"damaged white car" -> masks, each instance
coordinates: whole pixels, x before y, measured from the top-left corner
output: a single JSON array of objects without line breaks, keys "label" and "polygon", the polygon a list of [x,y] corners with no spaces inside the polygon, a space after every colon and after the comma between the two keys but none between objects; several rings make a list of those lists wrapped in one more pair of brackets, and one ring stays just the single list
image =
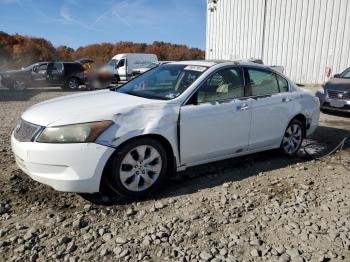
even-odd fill
[{"label": "damaged white car", "polygon": [[33,179],[61,191],[94,193],[107,189],[121,196],[128,197],[142,197],[160,187],[166,176],[188,167],[270,149],[279,148],[288,155],[294,155],[299,149],[304,138],[312,133],[318,125],[319,115],[319,100],[310,92],[301,89],[280,73],[266,66],[252,63],[234,62],[190,61],[165,64],[151,70],[118,88],[62,97],[34,105],[24,113],[12,135],[12,147],[18,166]]}]

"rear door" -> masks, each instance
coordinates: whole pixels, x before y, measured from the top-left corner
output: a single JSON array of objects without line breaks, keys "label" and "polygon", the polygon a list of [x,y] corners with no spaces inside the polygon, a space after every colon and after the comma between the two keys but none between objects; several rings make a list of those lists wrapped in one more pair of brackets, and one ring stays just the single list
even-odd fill
[{"label": "rear door", "polygon": [[249,142],[249,150],[255,150],[279,146],[289,120],[293,112],[294,103],[292,95],[289,91],[288,81],[278,74],[270,70],[262,68],[246,67],[245,69],[250,95],[252,99],[252,117]]},{"label": "rear door", "polygon": [[204,162],[221,158],[245,151],[247,150],[251,116],[250,101],[245,98],[245,87],[242,69],[239,67],[230,67],[219,71],[213,74],[197,91],[180,110],[180,145],[181,163],[188,165]]},{"label": "rear door", "polygon": [[48,80],[50,84],[55,85],[62,84],[64,81],[64,67],[63,63],[57,62],[51,64],[53,65],[47,68],[51,69],[49,70],[48,71]]}]

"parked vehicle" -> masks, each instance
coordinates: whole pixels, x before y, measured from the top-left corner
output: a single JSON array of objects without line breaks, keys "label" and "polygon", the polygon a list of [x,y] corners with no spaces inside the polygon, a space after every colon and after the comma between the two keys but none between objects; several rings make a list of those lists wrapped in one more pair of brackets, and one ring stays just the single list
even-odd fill
[{"label": "parked vehicle", "polygon": [[316,92],[316,96],[320,99],[321,106],[321,110],[333,111],[340,112],[350,112],[350,67],[340,74],[337,74],[322,86],[322,88]]},{"label": "parked vehicle", "polygon": [[12,135],[12,147],[18,166],[33,179],[50,186],[57,190],[75,192],[95,192],[107,190],[124,197],[142,197],[159,188],[167,175],[171,175],[172,171],[183,170],[188,167],[261,151],[278,148],[287,155],[292,156],[298,152],[304,138],[314,132],[318,125],[319,115],[319,101],[314,94],[298,87],[283,75],[266,66],[251,63],[199,61],[169,63],[153,69],[119,87],[72,96],[56,98],[29,108],[22,116]]},{"label": "parked vehicle", "polygon": [[171,61],[157,61],[159,62],[154,62],[145,67],[134,69],[132,72],[132,76],[135,77],[146,72],[151,69],[159,66],[170,62]]},{"label": "parked vehicle", "polygon": [[58,86],[64,89],[75,90],[79,88],[79,85],[84,84],[84,69],[80,63],[74,62],[40,62],[31,65],[20,70],[12,70],[6,71],[1,73],[1,85],[6,87],[12,90],[16,90],[18,91],[23,90],[28,87],[37,87],[54,86]]},{"label": "parked vehicle", "polygon": [[115,82],[126,81],[130,80],[132,77],[132,71],[137,68],[147,67],[150,64],[158,61],[157,56],[154,54],[131,53],[130,53],[128,54],[119,54],[115,56],[108,62],[106,66],[102,71],[107,71],[111,72],[115,79]]}]

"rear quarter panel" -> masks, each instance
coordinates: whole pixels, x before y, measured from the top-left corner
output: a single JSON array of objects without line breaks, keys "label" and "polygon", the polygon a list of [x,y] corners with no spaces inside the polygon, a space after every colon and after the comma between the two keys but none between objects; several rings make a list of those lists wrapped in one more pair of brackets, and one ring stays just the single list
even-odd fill
[{"label": "rear quarter panel", "polygon": [[307,131],[307,136],[312,134],[318,126],[320,113],[320,106],[318,98],[316,98],[315,94],[311,91],[304,89],[299,88],[295,93],[295,110],[294,115],[301,114],[302,114],[306,117],[309,128]]}]

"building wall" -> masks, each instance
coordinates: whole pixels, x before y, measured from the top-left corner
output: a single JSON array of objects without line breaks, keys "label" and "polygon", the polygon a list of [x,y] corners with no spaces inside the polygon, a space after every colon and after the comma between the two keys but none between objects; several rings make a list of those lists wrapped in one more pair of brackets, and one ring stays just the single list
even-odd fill
[{"label": "building wall", "polygon": [[[285,74],[295,81],[301,83],[322,83],[325,79],[325,67],[332,67],[332,74],[339,73],[350,66],[350,0],[217,0],[217,4],[209,4],[210,0],[208,0],[207,22],[206,59],[225,59],[230,60],[242,58],[261,58],[268,65],[282,65],[285,69]],[[215,7],[212,12],[209,7]]]}]

